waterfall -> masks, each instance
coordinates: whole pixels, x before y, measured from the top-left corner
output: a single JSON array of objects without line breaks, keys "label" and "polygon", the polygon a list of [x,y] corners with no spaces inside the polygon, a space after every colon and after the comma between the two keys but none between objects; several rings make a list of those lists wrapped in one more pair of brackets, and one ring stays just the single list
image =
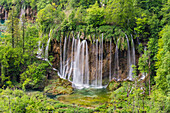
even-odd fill
[{"label": "waterfall", "polygon": [[103,69],[103,33],[99,43],[98,39],[97,38],[95,48],[96,52],[95,50],[96,54],[95,52],[96,58],[95,56],[96,60],[95,58],[96,61],[95,64],[96,62],[95,66],[96,70],[94,77],[95,75],[93,82],[92,83],[92,87],[101,88],[102,88],[102,79],[103,73],[102,75]]},{"label": "waterfall", "polygon": [[21,8],[20,17],[20,21],[22,25],[23,23],[23,21],[22,16],[25,15],[25,9],[23,8]]},{"label": "waterfall", "polygon": [[48,52],[50,40],[51,40],[50,33],[49,33],[48,37],[50,38],[48,39],[45,51],[45,60],[48,61]]},{"label": "waterfall", "polygon": [[73,82],[72,82],[74,87],[78,88],[89,87],[89,68],[88,53],[88,49],[87,42],[88,41],[84,40],[81,42],[80,43],[80,39],[78,39],[77,50],[75,54],[74,64],[73,75]]},{"label": "waterfall", "polygon": [[66,77],[66,72],[65,74],[66,71],[65,70],[67,65],[66,62],[67,64],[66,59],[66,48],[67,38],[66,36],[64,42],[63,55],[63,60],[62,64],[63,68],[62,66],[63,71],[62,72],[62,76],[61,77],[65,79]]},{"label": "waterfall", "polygon": [[102,70],[103,66],[103,34],[102,32],[102,37],[100,41],[100,48],[99,53],[100,51],[99,56],[99,73],[98,86],[101,87],[102,87],[102,76],[103,68]]},{"label": "waterfall", "polygon": [[112,45],[112,39],[110,39],[110,59],[109,72],[109,81],[111,81],[112,75],[111,71],[112,67],[111,68],[112,56],[112,52],[111,54],[112,49],[111,51]]},{"label": "waterfall", "polygon": [[88,55],[89,57],[88,50],[88,46],[86,41],[86,56],[85,60],[86,58],[85,63],[85,75],[86,73],[85,78],[85,83],[88,87],[89,83],[89,60]]},{"label": "waterfall", "polygon": [[5,20],[7,20],[7,11],[5,9]]},{"label": "waterfall", "polygon": [[133,38],[131,34],[131,52],[132,50],[131,59],[131,65],[132,63],[130,70],[131,68],[131,75],[133,75],[133,70],[132,65],[135,65],[135,48]]},{"label": "waterfall", "polygon": [[119,60],[118,51],[119,53],[118,48],[118,44],[119,40],[118,38],[116,45],[115,55],[115,59],[114,64],[115,64],[114,69],[114,75],[118,81],[119,79]]},{"label": "waterfall", "polygon": [[71,54],[71,61],[70,65],[71,65],[68,76],[68,79],[69,81],[71,76],[74,63],[74,54],[73,56],[74,52],[74,48],[75,40],[73,37],[72,41],[72,45]]},{"label": "waterfall", "polygon": [[[60,69],[59,76],[62,78],[67,79],[71,82],[72,82],[73,87],[80,89],[89,87],[100,88],[105,87],[102,85],[106,83],[103,82],[111,81],[113,79],[112,75],[114,75],[115,79],[119,81],[121,78],[120,73],[121,75],[121,71],[120,69],[122,64],[119,64],[119,56],[119,51],[118,47],[120,39],[120,38],[116,41],[116,45],[114,59],[114,66],[113,67],[112,65],[112,39],[110,39],[110,48],[108,48],[110,53],[110,56],[108,56],[109,63],[106,63],[106,62],[103,57],[104,57],[103,50],[104,52],[103,45],[103,33],[100,39],[93,40],[92,46],[90,47],[93,47],[89,49],[87,41],[88,40],[84,40],[80,39],[80,33],[77,34],[77,40],[73,35],[72,39],[65,37],[62,39],[60,39]],[[127,79],[131,80],[133,79],[132,74],[133,68],[132,70],[131,64],[135,65],[135,51],[134,42],[132,36],[131,37],[131,45],[130,47],[129,40],[126,34],[125,34],[127,42],[127,70],[128,72]],[[109,68],[109,72],[105,72],[106,68],[107,67]],[[92,54],[89,58],[89,50]],[[109,75],[103,75],[107,73]],[[113,71],[112,69],[114,67]]]},{"label": "waterfall", "polygon": [[131,39],[132,43],[131,46],[132,44],[131,48],[132,52],[131,59],[132,64],[135,65],[135,48],[133,38],[131,34]]},{"label": "waterfall", "polygon": [[62,41],[61,43],[62,38],[60,38],[60,75],[59,73],[60,77],[63,71],[62,68],[63,70],[62,60],[63,62],[62,57]]},{"label": "waterfall", "polygon": [[43,52],[43,43],[41,47],[41,41],[39,39],[38,43],[38,47],[37,56],[36,57],[40,59],[42,58]]},{"label": "waterfall", "polygon": [[[145,79],[145,78],[147,74],[146,72],[143,72],[142,75],[141,79],[140,77],[141,80]],[[144,50],[144,54],[146,52],[147,48],[145,45]]]},{"label": "waterfall", "polygon": [[98,77],[98,38],[96,41],[96,70],[95,83],[95,87],[97,87]]},{"label": "waterfall", "polygon": [[127,79],[132,80],[133,80],[132,73],[133,70],[131,60],[130,51],[129,40],[126,34],[125,34],[127,41],[128,50],[127,53],[127,68],[129,71],[128,70],[128,75]]}]

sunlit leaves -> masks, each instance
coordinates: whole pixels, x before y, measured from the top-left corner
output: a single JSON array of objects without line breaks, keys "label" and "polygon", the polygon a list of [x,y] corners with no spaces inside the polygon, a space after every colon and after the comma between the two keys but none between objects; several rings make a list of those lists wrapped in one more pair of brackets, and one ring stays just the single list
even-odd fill
[{"label": "sunlit leaves", "polygon": [[168,89],[169,85],[170,86],[169,82],[170,82],[168,78],[170,78],[167,76],[170,76],[170,69],[169,71],[170,65],[170,48],[169,50],[170,44],[170,37],[169,39],[170,33],[170,26],[166,26],[161,32],[160,34],[162,37],[163,38],[159,39],[159,43],[158,41],[159,47],[157,57],[158,61],[156,63],[156,67],[158,68],[157,72],[157,76],[155,77],[157,88],[159,88],[165,93],[167,93]]},{"label": "sunlit leaves", "polygon": [[99,8],[99,6],[97,2],[88,9],[87,10],[87,16],[86,20],[88,24],[94,26],[92,27],[96,27],[105,23],[104,16],[104,8]]}]

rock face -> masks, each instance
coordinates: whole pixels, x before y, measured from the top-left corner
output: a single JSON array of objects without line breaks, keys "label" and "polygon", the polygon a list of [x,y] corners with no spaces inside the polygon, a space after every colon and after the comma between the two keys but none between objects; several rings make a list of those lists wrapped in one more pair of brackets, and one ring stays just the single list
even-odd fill
[{"label": "rock face", "polygon": [[[103,39],[103,51],[102,70],[102,84],[103,86],[108,84],[110,80],[109,81],[110,77],[112,81],[113,77],[114,78],[121,80],[127,79],[129,71],[127,64],[127,50],[119,50],[119,71],[118,69],[119,76],[115,74],[115,52],[116,44],[112,43],[109,42],[111,41],[104,41]],[[70,38],[69,37],[65,43],[64,41],[66,40],[63,38],[62,37],[61,42],[57,41],[54,38],[51,42],[51,47],[50,54],[54,57],[53,62],[52,61],[54,67],[59,70],[61,70],[61,61],[60,63],[61,57],[63,61],[63,51],[65,50],[66,55],[64,56],[68,65],[71,65],[71,57],[73,57],[77,54],[74,53],[75,51],[72,52],[72,39]],[[96,78],[96,72],[98,72],[100,68],[96,68],[96,58],[100,56],[101,52],[96,50],[95,46],[96,44],[91,42],[87,40],[88,48],[88,53],[89,73],[89,84],[92,84],[93,80],[94,82]],[[139,56],[138,52],[137,54],[135,54],[136,59],[135,60],[136,64],[137,64]],[[73,78],[73,73],[71,73],[69,80],[72,80]],[[69,74],[69,70],[65,72],[66,75]],[[98,64],[97,64],[98,67],[100,65]],[[74,48],[75,50],[75,47]],[[98,78],[98,75],[97,76]]]},{"label": "rock face", "polygon": [[[26,7],[25,12],[25,16],[27,20],[31,20],[34,21],[37,14],[37,13],[36,9],[32,9],[31,7]],[[9,10],[5,10],[3,6],[0,6],[0,20],[3,19],[1,20],[6,20],[8,17]]]},{"label": "rock face", "polygon": [[51,42],[51,46],[50,55],[52,55],[54,58],[52,62],[53,66],[54,67],[59,70],[60,66],[60,43],[55,39],[54,38]]},{"label": "rock face", "polygon": [[5,12],[7,15],[8,11],[6,11],[1,5],[0,7],[0,21],[1,19],[5,20]]},{"label": "rock face", "polygon": [[58,78],[52,79],[54,80],[49,80],[49,81],[48,85],[44,88],[44,92],[49,94],[52,95],[67,94],[71,94],[73,91],[72,85],[71,82],[70,82],[67,80],[62,79],[57,77]]}]

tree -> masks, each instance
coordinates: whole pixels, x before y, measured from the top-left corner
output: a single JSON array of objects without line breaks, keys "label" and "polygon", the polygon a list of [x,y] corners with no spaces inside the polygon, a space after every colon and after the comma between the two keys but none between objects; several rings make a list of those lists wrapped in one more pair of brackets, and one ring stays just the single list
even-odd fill
[{"label": "tree", "polygon": [[157,76],[155,78],[157,88],[161,90],[164,94],[168,95],[168,90],[170,86],[170,69],[169,71],[170,67],[170,47],[169,49],[170,43],[170,37],[169,39],[170,33],[170,25],[168,25],[160,32],[160,36],[163,38],[160,38],[158,44],[159,48],[158,51],[157,56],[156,56],[158,60],[155,65],[156,65],[157,69],[157,73],[156,74]]},{"label": "tree", "polygon": [[88,9],[87,10],[87,15],[86,20],[88,25],[93,25],[91,26],[95,27],[99,26],[105,23],[104,16],[104,8],[100,8],[98,2],[97,4],[97,0],[96,3],[93,5]]},{"label": "tree", "polygon": [[51,28],[52,30],[55,26],[55,20],[56,22],[55,18],[59,16],[60,16],[59,13],[55,8],[55,7],[50,4],[48,4],[45,8],[40,10],[37,15],[37,20],[36,20],[40,29],[41,32],[45,33],[49,33]]},{"label": "tree", "polygon": [[18,46],[18,45],[20,38],[20,33],[18,29],[19,29],[19,18],[18,20],[17,15],[15,7],[13,7],[11,11],[10,9],[9,16],[7,22],[7,30],[11,35],[11,43],[13,48],[17,46]]},{"label": "tree", "polygon": [[136,6],[136,2],[133,0],[113,0],[109,1],[109,2],[106,8],[106,22],[109,24],[115,24],[124,28],[133,28],[134,24],[135,17],[137,9]]}]

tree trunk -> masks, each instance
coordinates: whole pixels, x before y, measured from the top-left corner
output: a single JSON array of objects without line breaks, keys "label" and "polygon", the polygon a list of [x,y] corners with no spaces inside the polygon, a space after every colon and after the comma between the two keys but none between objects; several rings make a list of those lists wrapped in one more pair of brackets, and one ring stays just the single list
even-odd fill
[{"label": "tree trunk", "polygon": [[149,74],[148,72],[149,80],[149,96],[151,91],[150,82],[150,56],[149,59]]},{"label": "tree trunk", "polygon": [[23,18],[23,28],[22,26],[23,30],[23,45],[22,43],[23,47],[23,54],[25,52],[24,45],[24,38],[25,30],[24,30],[25,18]]},{"label": "tree trunk", "polygon": [[12,46],[14,49],[14,28],[13,15],[13,8],[12,11],[12,28],[11,26],[12,30]]}]

